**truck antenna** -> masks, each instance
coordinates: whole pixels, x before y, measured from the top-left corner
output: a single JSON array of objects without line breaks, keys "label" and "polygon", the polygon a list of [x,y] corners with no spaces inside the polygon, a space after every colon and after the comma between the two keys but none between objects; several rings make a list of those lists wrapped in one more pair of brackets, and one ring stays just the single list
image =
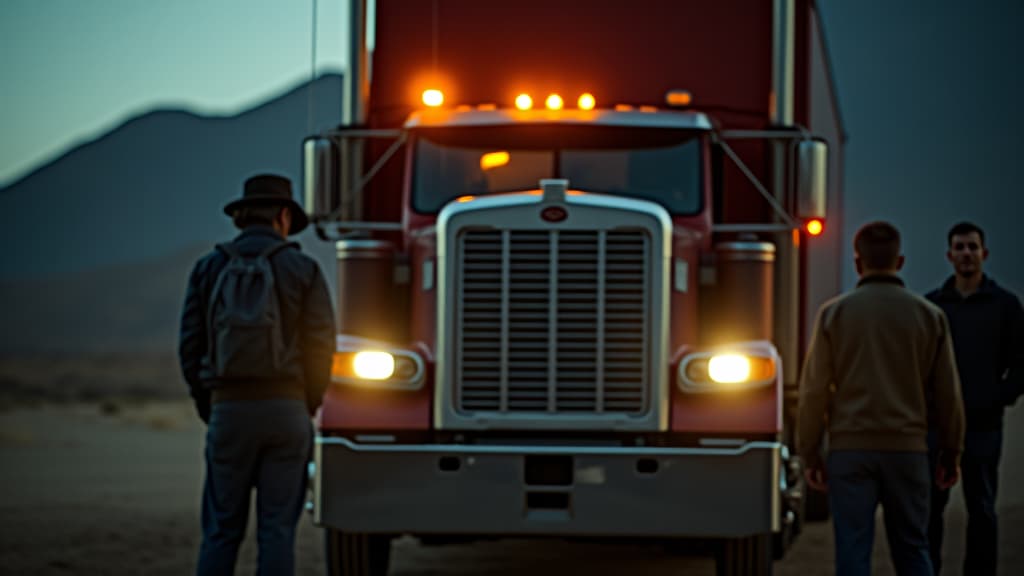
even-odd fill
[{"label": "truck antenna", "polygon": [[433,72],[437,73],[438,61],[438,0],[433,0],[432,7],[432,62]]},{"label": "truck antenna", "polygon": [[308,87],[307,122],[307,133],[312,133],[314,121],[314,86],[316,79],[316,58],[317,36],[317,14],[318,0],[312,0],[311,50],[311,75]]}]

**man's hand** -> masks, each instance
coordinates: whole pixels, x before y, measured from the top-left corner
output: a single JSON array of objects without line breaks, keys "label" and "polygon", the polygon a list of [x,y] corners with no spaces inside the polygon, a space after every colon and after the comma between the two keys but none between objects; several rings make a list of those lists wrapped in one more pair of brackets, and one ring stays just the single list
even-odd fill
[{"label": "man's hand", "polygon": [[804,470],[805,479],[807,483],[812,489],[823,492],[827,492],[827,475],[825,469],[822,467],[809,467]]},{"label": "man's hand", "polygon": [[959,466],[950,466],[939,463],[936,468],[935,484],[942,490],[948,490],[956,484],[959,478],[960,472]]}]

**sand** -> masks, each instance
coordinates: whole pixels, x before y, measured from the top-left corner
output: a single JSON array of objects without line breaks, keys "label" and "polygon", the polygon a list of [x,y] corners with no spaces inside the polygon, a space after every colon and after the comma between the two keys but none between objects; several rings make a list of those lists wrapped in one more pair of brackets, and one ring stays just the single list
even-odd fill
[{"label": "sand", "polygon": [[[185,400],[9,403],[0,413],[0,483],[0,573],[11,574],[63,575],[70,574],[122,574],[179,575],[192,573],[199,539],[199,501],[201,492],[203,427]],[[658,547],[629,544],[617,545],[555,541],[501,541],[437,547],[424,546],[406,537],[393,546],[392,574],[401,576],[451,574],[544,575],[563,574],[715,574],[710,558],[675,556]],[[1001,574],[1024,574],[1024,447],[1024,412],[1019,407],[1009,417],[999,504],[1001,517]],[[798,576],[831,573],[832,538],[829,524],[810,525],[787,557],[776,564],[776,574]],[[305,514],[300,523],[297,551],[298,574],[323,575],[322,531]],[[947,574],[954,574],[962,556],[963,503],[956,493],[948,515]],[[881,525],[876,539],[875,575],[892,575]],[[238,573],[254,573],[256,551],[251,533],[241,552]]]}]

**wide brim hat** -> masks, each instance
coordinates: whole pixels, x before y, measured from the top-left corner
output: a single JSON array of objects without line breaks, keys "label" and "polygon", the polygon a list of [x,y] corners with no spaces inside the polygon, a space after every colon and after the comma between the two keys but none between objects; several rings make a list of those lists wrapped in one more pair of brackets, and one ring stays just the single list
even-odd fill
[{"label": "wide brim hat", "polygon": [[297,234],[306,228],[309,222],[307,215],[301,205],[292,198],[292,188],[290,180],[282,176],[270,174],[262,174],[251,177],[245,181],[244,186],[243,196],[227,204],[224,208],[224,213],[232,218],[238,209],[253,206],[279,205],[289,207],[291,214],[291,227],[289,231],[289,235]]}]

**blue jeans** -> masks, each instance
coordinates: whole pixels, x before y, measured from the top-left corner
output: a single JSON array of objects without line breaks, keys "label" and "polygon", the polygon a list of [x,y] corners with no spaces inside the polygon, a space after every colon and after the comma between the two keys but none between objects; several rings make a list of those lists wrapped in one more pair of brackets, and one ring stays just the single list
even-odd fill
[{"label": "blue jeans", "polygon": [[831,451],[827,463],[829,501],[833,513],[835,542],[835,568],[837,576],[870,576],[875,526],[875,512],[879,504],[883,507],[886,534],[894,567],[899,576],[931,576],[933,572],[929,556],[928,525],[930,490],[929,462],[926,452]]},{"label": "blue jeans", "polygon": [[[968,516],[966,547],[962,574],[973,576],[995,576],[998,554],[998,525],[995,505],[998,485],[998,472],[1003,436],[1002,429],[967,431],[964,440],[964,451],[961,461],[961,480]],[[949,491],[935,488],[932,499],[931,522],[929,530],[932,560],[938,574],[941,567],[941,557],[944,523],[943,513],[949,500]]]},{"label": "blue jeans", "polygon": [[207,469],[202,504],[202,523],[203,537],[197,567],[197,575],[233,575],[239,546],[244,538],[252,488],[257,490],[258,575],[290,575],[294,573],[294,545],[296,525],[303,507],[306,486],[307,464],[311,453],[312,429],[306,406],[303,402],[289,398],[218,403],[213,405],[209,422],[205,455]]}]

